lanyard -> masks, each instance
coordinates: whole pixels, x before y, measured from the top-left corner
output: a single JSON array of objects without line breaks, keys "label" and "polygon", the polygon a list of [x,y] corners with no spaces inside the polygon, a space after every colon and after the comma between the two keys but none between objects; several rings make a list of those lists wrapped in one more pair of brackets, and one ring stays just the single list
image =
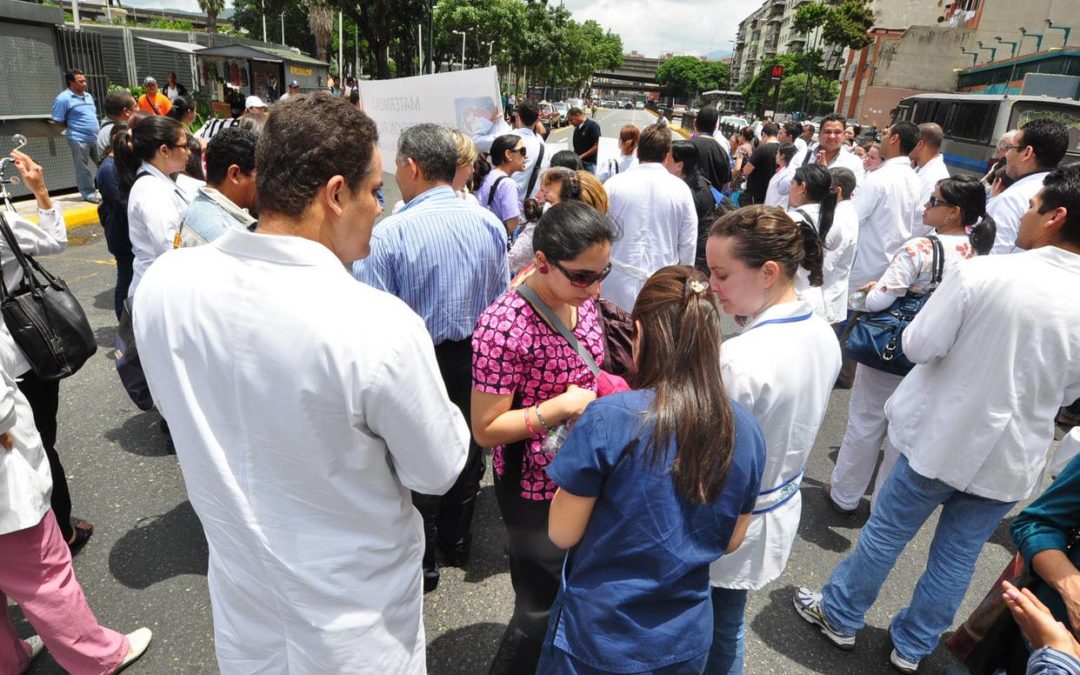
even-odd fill
[{"label": "lanyard", "polygon": [[750,328],[747,332],[769,324],[783,324],[800,322],[810,319],[813,314],[814,313],[810,312],[803,315],[773,319],[764,321],[756,324]]}]

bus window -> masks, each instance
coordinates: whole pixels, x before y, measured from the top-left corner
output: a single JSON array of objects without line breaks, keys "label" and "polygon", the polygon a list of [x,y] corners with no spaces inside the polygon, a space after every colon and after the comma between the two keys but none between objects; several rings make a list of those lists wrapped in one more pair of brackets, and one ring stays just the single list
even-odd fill
[{"label": "bus window", "polygon": [[946,136],[955,138],[984,143],[989,143],[993,128],[993,122],[996,118],[998,108],[998,104],[969,102],[956,103],[957,109],[948,126],[944,128]]},{"label": "bus window", "polygon": [[1008,129],[1018,129],[1031,120],[1046,118],[1056,120],[1065,124],[1069,131],[1069,153],[1075,155],[1080,152],[1080,109],[1069,107],[1061,107],[1044,104],[1034,104],[1024,102],[1013,105],[1012,115]]},{"label": "bus window", "polygon": [[947,121],[949,117],[949,111],[956,106],[956,104],[945,100],[940,101],[934,101],[935,105],[931,109],[933,114],[923,121],[930,121],[936,123],[944,130],[948,129]]}]

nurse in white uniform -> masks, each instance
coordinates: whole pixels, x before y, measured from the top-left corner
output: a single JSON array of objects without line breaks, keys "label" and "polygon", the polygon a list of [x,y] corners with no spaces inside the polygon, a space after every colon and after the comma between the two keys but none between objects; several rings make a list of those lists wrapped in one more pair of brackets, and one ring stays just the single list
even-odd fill
[{"label": "nurse in white uniform", "polygon": [[841,366],[841,352],[831,326],[795,293],[796,275],[802,268],[809,272],[810,284],[822,284],[822,248],[816,232],[809,225],[797,224],[778,207],[751,206],[726,215],[713,226],[706,248],[712,289],[719,295],[725,312],[748,318],[742,334],[723,343],[721,354],[724,384],[731,398],[749,407],[765,434],[767,453],[761,491],[744,544],[732,554],[724,556],[710,567],[710,581],[713,588],[714,638],[706,673],[741,673],[745,641],[743,618],[748,591],[759,589],[782,574],[798,528],[801,512],[800,484],[804,467],[825,414],[831,391]]}]

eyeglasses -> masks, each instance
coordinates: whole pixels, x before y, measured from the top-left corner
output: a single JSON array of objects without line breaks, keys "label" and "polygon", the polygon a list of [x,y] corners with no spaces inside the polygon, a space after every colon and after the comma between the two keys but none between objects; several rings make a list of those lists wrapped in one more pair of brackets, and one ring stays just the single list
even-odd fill
[{"label": "eyeglasses", "polygon": [[927,204],[928,208],[933,208],[939,206],[953,207],[953,205],[943,200],[937,198],[931,195],[928,199]]},{"label": "eyeglasses", "polygon": [[1016,144],[1012,144],[1003,146],[1003,151],[1015,150],[1019,151],[1023,148],[1027,147],[1026,145]]},{"label": "eyeglasses", "polygon": [[581,271],[573,272],[566,269],[556,261],[551,261],[552,265],[562,273],[568,280],[572,286],[580,288],[586,288],[596,283],[602,282],[610,273],[612,269],[612,264],[610,263],[599,273],[588,271]]},{"label": "eyeglasses", "polygon": [[523,146],[523,147],[510,150],[510,152],[512,152],[519,153],[522,157],[526,157],[527,155],[527,148]]}]

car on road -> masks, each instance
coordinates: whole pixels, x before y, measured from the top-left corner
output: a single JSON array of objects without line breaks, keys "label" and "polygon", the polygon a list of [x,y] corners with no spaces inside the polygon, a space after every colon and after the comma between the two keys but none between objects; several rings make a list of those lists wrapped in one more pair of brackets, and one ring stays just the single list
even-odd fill
[{"label": "car on road", "polygon": [[683,104],[675,104],[672,108],[672,115],[675,117],[680,117],[687,112],[687,106]]},{"label": "car on road", "polygon": [[603,107],[610,109],[616,109],[618,106],[616,101],[612,100],[604,100],[603,103]]},{"label": "car on road", "polygon": [[568,113],[570,106],[565,102],[560,101],[553,104],[555,109],[559,114],[559,121],[555,126],[565,126],[568,122]]},{"label": "car on road", "polygon": [[540,112],[539,117],[540,121],[549,129],[558,127],[560,118],[559,113],[551,102],[545,101],[540,101],[539,106]]},{"label": "car on road", "polygon": [[634,109],[639,110],[644,110],[645,108],[645,103],[642,101],[637,101],[634,105]]}]

